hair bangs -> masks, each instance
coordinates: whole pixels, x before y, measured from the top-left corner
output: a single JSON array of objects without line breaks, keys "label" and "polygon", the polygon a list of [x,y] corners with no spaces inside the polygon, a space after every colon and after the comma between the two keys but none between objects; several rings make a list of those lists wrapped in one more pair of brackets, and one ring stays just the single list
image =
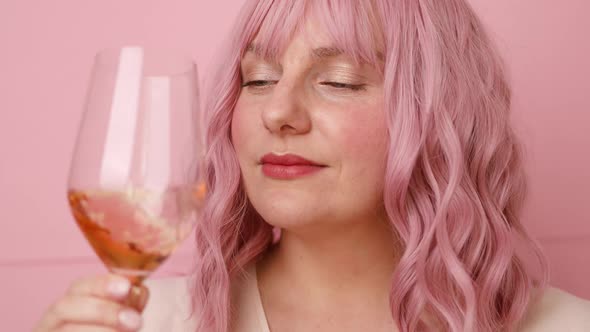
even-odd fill
[{"label": "hair bangs", "polygon": [[259,6],[266,7],[266,11],[259,11],[252,22],[258,22],[259,27],[254,27],[248,30],[254,31],[243,46],[242,55],[248,50],[252,50],[259,56],[270,61],[277,62],[294,36],[300,32],[308,41],[314,38],[305,27],[305,23],[311,21],[324,31],[330,40],[331,44],[322,46],[336,49],[352,59],[357,64],[366,63],[383,71],[385,44],[380,22],[376,11],[371,1],[343,0],[301,0],[299,1],[261,1]]},{"label": "hair bangs", "polygon": [[319,24],[325,31],[334,44],[329,46],[336,48],[354,60],[357,64],[365,63],[377,68],[382,72],[385,60],[385,52],[384,35],[380,18],[372,1],[344,0],[323,0],[319,1],[311,0],[307,0],[309,7],[309,17]]},{"label": "hair bangs", "polygon": [[303,1],[277,1],[270,0],[259,2],[262,4],[267,3],[268,7],[267,11],[259,15],[263,16],[258,20],[253,20],[259,22],[259,26],[255,29],[256,33],[252,34],[248,39],[242,50],[242,55],[250,48],[259,56],[270,61],[277,62],[289,43],[293,36],[303,28],[301,23],[305,17],[305,9],[307,0]]}]

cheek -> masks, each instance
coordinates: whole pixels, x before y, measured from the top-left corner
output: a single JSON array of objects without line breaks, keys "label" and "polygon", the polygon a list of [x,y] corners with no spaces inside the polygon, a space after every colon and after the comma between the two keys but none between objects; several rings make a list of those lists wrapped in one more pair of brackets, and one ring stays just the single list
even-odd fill
[{"label": "cheek", "polygon": [[247,117],[247,112],[245,112],[245,104],[238,102],[235,107],[232,115],[231,126],[231,140],[234,147],[238,156],[243,154],[246,149],[247,137],[250,136],[250,132],[252,129],[251,119]]},{"label": "cheek", "polygon": [[260,126],[259,116],[255,111],[255,106],[239,100],[234,108],[232,116],[231,129],[231,141],[240,166],[241,174],[247,188],[252,186],[252,182],[256,177],[256,172],[254,156],[256,156],[258,146],[261,140],[259,136],[261,131]]},{"label": "cheek", "polygon": [[342,184],[341,191],[348,192],[347,199],[357,203],[362,201],[369,206],[373,206],[382,200],[382,196],[385,173],[388,142],[387,128],[382,108],[366,108],[351,111],[342,127],[342,134],[339,138],[342,167],[342,177],[349,180]]},{"label": "cheek", "polygon": [[387,146],[387,141],[388,137],[387,133],[386,120],[381,107],[372,107],[370,108],[363,108],[355,110],[349,114],[342,129],[342,134],[340,141],[342,148],[342,155],[346,160],[364,164],[377,166],[375,164],[384,162]]}]

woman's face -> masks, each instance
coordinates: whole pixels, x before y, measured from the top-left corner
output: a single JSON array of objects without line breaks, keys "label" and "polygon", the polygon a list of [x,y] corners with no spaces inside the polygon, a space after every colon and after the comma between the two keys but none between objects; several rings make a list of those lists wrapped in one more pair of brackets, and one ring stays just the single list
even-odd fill
[{"label": "woman's face", "polygon": [[[382,216],[383,188],[387,142],[386,122],[383,103],[383,86],[379,71],[368,65],[355,65],[351,59],[334,51],[324,33],[309,22],[306,26],[311,37],[305,40],[302,35],[294,36],[277,64],[257,56],[256,39],[241,61],[241,70],[243,86],[232,118],[232,141],[238,157],[247,195],[257,212],[270,224],[287,229],[296,229],[305,226],[352,222],[360,222]],[[321,166],[291,165],[300,161],[280,158],[287,154],[294,154]],[[271,153],[279,158],[263,158]]]}]

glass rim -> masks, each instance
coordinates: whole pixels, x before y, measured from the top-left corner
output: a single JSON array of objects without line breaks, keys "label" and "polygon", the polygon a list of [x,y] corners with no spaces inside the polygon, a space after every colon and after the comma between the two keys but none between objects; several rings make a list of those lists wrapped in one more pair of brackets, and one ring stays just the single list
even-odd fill
[{"label": "glass rim", "polygon": [[124,49],[139,49],[148,56],[155,54],[165,54],[166,58],[174,64],[174,70],[168,70],[165,74],[148,76],[178,76],[193,73],[197,74],[197,65],[194,59],[186,52],[180,49],[163,46],[158,46],[139,44],[125,44],[121,45],[110,46],[99,49],[94,53],[94,65],[99,68],[109,67],[109,65],[113,66],[117,64],[119,60],[119,56]]}]

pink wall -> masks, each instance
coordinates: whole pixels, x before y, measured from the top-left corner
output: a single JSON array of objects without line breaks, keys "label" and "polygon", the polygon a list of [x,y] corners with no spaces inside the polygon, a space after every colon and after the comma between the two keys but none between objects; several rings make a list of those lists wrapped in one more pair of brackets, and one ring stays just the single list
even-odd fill
[{"label": "pink wall", "polygon": [[[116,44],[144,43],[181,48],[194,55],[203,73],[221,36],[225,36],[242,0],[192,1],[185,0],[167,1],[146,0],[58,1],[5,0],[0,2],[0,203],[0,217],[3,227],[0,237],[0,304],[2,330],[21,331],[30,329],[45,307],[64,290],[71,279],[81,275],[103,271],[72,221],[65,200],[65,185],[68,167],[93,54],[99,48]],[[590,26],[582,15],[590,12],[590,2],[583,0],[552,1],[548,0],[471,0],[484,20],[488,22],[510,65],[515,92],[515,122],[529,149],[531,193],[525,216],[526,222],[545,247],[552,264],[553,284],[584,297],[590,297],[590,260],[587,256],[590,252],[590,151],[588,81],[590,74],[590,40],[587,36]],[[190,258],[191,245],[187,243],[157,275],[165,275],[185,271]]]}]

